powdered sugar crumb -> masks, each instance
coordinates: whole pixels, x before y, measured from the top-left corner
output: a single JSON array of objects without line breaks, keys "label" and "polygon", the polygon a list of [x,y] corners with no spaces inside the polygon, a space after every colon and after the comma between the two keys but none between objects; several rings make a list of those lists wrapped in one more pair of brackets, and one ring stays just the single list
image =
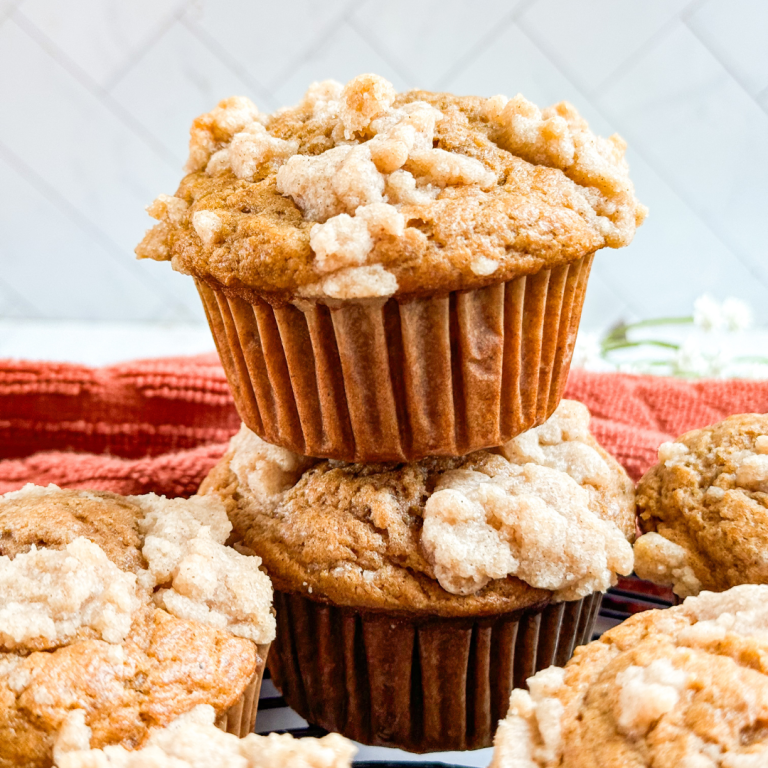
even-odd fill
[{"label": "powdered sugar crumb", "polygon": [[596,487],[606,487],[611,481],[611,472],[608,465],[595,448],[588,444],[590,416],[588,409],[582,403],[571,400],[563,400],[552,415],[544,424],[523,433],[502,446],[501,452],[509,460],[520,464],[530,461],[566,473],[580,485],[588,483]]},{"label": "powdered sugar crumb", "polygon": [[426,504],[421,540],[428,557],[434,564],[436,578],[444,589],[455,594],[472,594],[492,580],[514,575],[534,587],[554,591],[554,600],[574,600],[597,591],[604,591],[616,581],[616,573],[631,573],[633,562],[631,546],[617,526],[597,516],[590,508],[589,494],[564,472],[530,463],[521,466],[509,465],[503,473],[491,475],[469,470],[457,470],[444,473]]},{"label": "powdered sugar crumb", "polygon": [[185,168],[189,172],[202,170],[206,167],[212,155],[230,142],[235,134],[259,118],[258,108],[247,98],[235,96],[221,101],[214,110],[199,117],[194,121],[190,132],[189,155]]},{"label": "powdered sugar crumb", "polygon": [[688,561],[688,550],[672,542],[655,532],[649,532],[639,537],[634,545],[635,571],[640,578],[655,582],[672,584],[675,594],[682,597],[698,594],[701,589],[701,584]]},{"label": "powdered sugar crumb", "polygon": [[129,750],[121,746],[107,746],[101,749],[90,749],[90,732],[85,725],[84,717],[77,710],[69,715],[65,727],[54,748],[55,765],[59,768],[190,768],[220,768],[225,765],[234,768],[349,768],[356,749],[353,744],[338,734],[332,733],[318,739],[314,738],[295,739],[288,734],[249,735],[241,739],[214,726],[214,711],[210,706],[200,705],[177,719],[166,728],[152,730],[146,744],[135,750]]},{"label": "powdered sugar crumb", "polygon": [[383,203],[374,203],[356,208],[354,219],[346,214],[340,214],[329,219],[323,224],[318,224],[313,227],[310,236],[310,244],[316,255],[315,267],[323,273],[351,266],[363,265],[373,248],[376,240],[384,236],[397,237],[403,235],[405,222],[403,217],[394,206]]},{"label": "powdered sugar crumb", "polygon": [[617,134],[605,139],[592,133],[587,123],[570,103],[562,102],[542,111],[519,94],[503,105],[498,96],[488,105],[487,114],[499,126],[498,141],[500,146],[532,163],[558,168],[567,176],[588,191],[587,199],[597,218],[596,224],[610,247],[618,248],[629,243],[647,214],[647,209],[636,200],[624,156],[626,144]]},{"label": "powdered sugar crumb", "polygon": [[261,503],[276,503],[282,493],[295,485],[308,463],[306,458],[287,449],[267,443],[242,424],[240,429],[230,442],[231,459],[230,466],[242,485],[249,488]]},{"label": "powdered sugar crumb", "polygon": [[19,554],[12,560],[6,556],[0,557],[0,646],[8,650],[23,648],[33,641],[42,641],[45,647],[56,647],[71,641],[82,627],[94,630],[97,636],[110,643],[122,642],[130,630],[133,615],[142,604],[137,594],[136,575],[122,571],[110,561],[99,546],[82,537],[78,537],[61,550],[37,549],[34,545],[29,552]]},{"label": "powdered sugar crumb", "polygon": [[635,738],[645,735],[658,718],[671,711],[679,701],[680,695],[687,682],[687,675],[683,670],[677,669],[666,659],[657,659],[646,667],[630,665],[616,676],[616,682],[619,688],[619,708],[617,722],[624,733]]},{"label": "powdered sugar crumb", "polygon": [[341,120],[344,126],[344,134],[346,139],[351,139],[355,133],[367,127],[371,121],[386,111],[394,101],[396,94],[394,87],[384,78],[374,74],[363,74],[352,79],[344,88],[341,94],[341,102],[342,106],[340,114]]},{"label": "powdered sugar crumb", "polygon": [[[83,536],[74,539],[62,549],[34,548],[13,558],[0,556],[0,647],[8,649],[58,647],[76,639],[83,628],[109,643],[121,643],[126,639],[138,610],[155,600],[171,614],[221,628],[260,644],[272,641],[276,624],[271,611],[272,591],[268,577],[259,570],[260,558],[245,556],[224,546],[232,528],[222,504],[213,497],[170,499],[150,494],[126,498],[144,511],[139,523],[147,569],[134,573],[123,571],[108,558],[103,549]],[[40,499],[62,492],[55,485],[44,488],[28,485],[23,490],[0,496],[2,500]]]},{"label": "powdered sugar crumb", "polygon": [[381,298],[393,295],[398,290],[398,284],[396,276],[378,264],[367,266],[352,267],[338,270],[323,280],[300,287],[298,291],[301,297],[310,298],[352,299]]},{"label": "powdered sugar crumb", "polygon": [[193,497],[189,500],[168,499],[151,494],[130,498],[147,510],[140,526],[145,538],[142,550],[156,585],[170,584],[169,588],[155,592],[155,601],[175,616],[214,626],[258,643],[267,643],[274,637],[275,621],[271,612],[272,592],[270,579],[258,569],[261,562],[258,557],[247,557],[224,545],[232,528],[222,505],[212,497]]},{"label": "powdered sugar crumb", "polygon": [[192,221],[193,227],[205,246],[209,247],[215,243],[223,226],[223,222],[217,214],[211,211],[197,211],[193,214]]}]

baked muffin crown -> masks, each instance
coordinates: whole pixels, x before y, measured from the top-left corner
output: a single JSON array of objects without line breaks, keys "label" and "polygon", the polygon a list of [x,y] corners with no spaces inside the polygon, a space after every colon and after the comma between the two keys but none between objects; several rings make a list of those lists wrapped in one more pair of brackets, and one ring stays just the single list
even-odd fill
[{"label": "baked muffin crown", "polygon": [[643,578],[672,586],[677,594],[683,597],[705,590],[721,591],[742,583],[768,583],[768,562],[765,557],[768,525],[768,414],[744,414],[732,416],[717,424],[687,433],[673,442],[664,443],[659,449],[659,463],[650,469],[638,484],[637,497],[640,525],[644,534],[635,545],[637,573]]},{"label": "baked muffin crown", "polygon": [[634,535],[634,487],[616,462],[598,446],[587,430],[589,414],[583,405],[565,400],[547,423],[495,451],[479,451],[464,457],[427,459],[407,464],[357,464],[309,459],[265,443],[244,427],[232,441],[230,451],[205,482],[200,492],[221,495],[243,545],[259,553],[277,589],[300,592],[341,605],[444,615],[471,615],[510,612],[551,600],[572,600],[609,587],[617,572],[628,573],[633,568],[629,541]]},{"label": "baked muffin crown", "polygon": [[152,730],[146,746],[137,750],[128,750],[120,746],[108,746],[102,749],[84,749],[91,736],[80,710],[71,714],[54,750],[56,768],[145,768],[150,765],[154,768],[219,768],[232,765],[247,768],[349,768],[356,749],[352,743],[338,734],[332,732],[321,738],[294,739],[291,735],[272,733],[266,736],[249,734],[243,738],[222,731],[214,726],[214,711],[210,706],[202,705],[178,718],[166,728]]},{"label": "baked muffin crown", "polygon": [[564,102],[542,111],[521,96],[484,98],[418,91],[397,94],[384,78],[363,74],[343,86],[332,81],[313,84],[300,104],[266,116],[242,96],[224,100],[211,112],[196,119],[191,130],[188,173],[174,197],[162,195],[147,209],[159,222],[136,249],[139,257],[173,261],[175,269],[216,283],[245,298],[256,295],[276,301],[300,299],[344,299],[431,294],[481,286],[573,261],[606,246],[620,247],[629,243],[647,211],[636,200],[624,157],[625,143],[617,135],[605,140],[594,135],[572,106]]},{"label": "baked muffin crown", "polygon": [[170,499],[153,495],[122,497],[115,494],[30,486],[0,497],[0,765],[49,766],[53,744],[70,711],[81,711],[93,737],[93,747],[107,744],[140,745],[152,726],[161,726],[201,703],[223,712],[235,703],[257,672],[257,646],[270,642],[275,631],[271,583],[258,567],[259,561],[222,546],[232,529],[223,507],[212,498]]},{"label": "baked muffin crown", "polygon": [[517,689],[511,695],[509,712],[497,731],[491,768],[586,768],[592,766],[615,768],[638,765],[671,766],[721,766],[725,768],[765,765],[768,747],[765,725],[768,715],[768,586],[743,585],[722,593],[706,592],[686,600],[680,607],[643,612],[605,633],[600,639],[578,648],[565,668],[549,667],[528,680],[529,691]]}]

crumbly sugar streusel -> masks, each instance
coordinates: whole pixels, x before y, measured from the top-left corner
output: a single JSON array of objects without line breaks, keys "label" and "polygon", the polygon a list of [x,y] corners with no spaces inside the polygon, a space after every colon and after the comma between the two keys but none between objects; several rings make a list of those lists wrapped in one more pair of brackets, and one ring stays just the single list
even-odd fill
[{"label": "crumbly sugar streusel", "polygon": [[129,497],[32,485],[0,497],[0,766],[49,766],[53,742],[71,710],[84,711],[93,746],[118,743],[130,748],[142,744],[150,727],[162,725],[198,704],[209,704],[223,712],[240,696],[256,670],[256,644],[269,643],[274,636],[275,621],[271,612],[272,590],[269,580],[259,569],[260,559],[239,554],[223,545],[232,529],[223,506],[211,498],[169,499],[152,495]]},{"label": "crumbly sugar streusel", "polygon": [[632,570],[631,539],[634,533],[633,486],[617,463],[600,448],[588,432],[589,414],[583,405],[565,400],[547,423],[498,449],[456,458],[432,458],[409,464],[354,464],[309,459],[269,445],[244,427],[232,440],[230,452],[204,484],[203,492],[222,495],[243,545],[259,553],[275,585],[299,584],[340,604],[455,614],[494,612],[516,600],[523,607],[546,599],[571,600],[608,588],[619,574]]},{"label": "crumbly sugar streusel", "polygon": [[233,96],[193,122],[187,174],[175,196],[162,195],[147,209],[159,222],[136,249],[139,257],[173,261],[175,269],[218,283],[247,296],[250,291],[284,300],[299,298],[344,299],[417,294],[476,287],[577,259],[605,246],[616,248],[629,243],[647,211],[635,198],[620,136],[596,137],[571,105],[563,102],[542,111],[521,96],[484,98],[416,91],[400,94],[382,77],[369,74],[356,77],[344,86],[331,80],[311,85],[300,105],[264,115],[246,98]]},{"label": "crumbly sugar streusel", "polygon": [[54,750],[55,768],[179,768],[310,768],[349,768],[356,748],[339,734],[332,733],[320,738],[295,739],[288,734],[248,735],[242,739],[222,731],[214,726],[214,711],[210,706],[202,705],[181,716],[166,728],[153,730],[146,744],[139,750],[128,750],[121,746],[107,746],[102,749],[89,749],[90,734],[82,710],[74,710],[70,715]]},{"label": "crumbly sugar streusel", "polygon": [[577,648],[573,659],[563,669],[551,667],[529,679],[529,691],[515,690],[511,696],[509,713],[497,730],[492,768],[621,768],[652,765],[656,768],[755,768],[768,764],[768,623],[768,585],[743,585],[722,593],[705,592],[667,611],[649,611],[635,616],[588,645]]},{"label": "crumbly sugar streusel", "polygon": [[731,417],[713,426],[687,433],[676,441],[662,444],[659,450],[659,461],[641,480],[638,486],[638,508],[641,528],[644,532],[635,545],[636,572],[643,578],[672,587],[681,598],[705,590],[720,591],[741,583],[768,583],[768,559],[766,555],[768,520],[768,415],[746,414]]}]

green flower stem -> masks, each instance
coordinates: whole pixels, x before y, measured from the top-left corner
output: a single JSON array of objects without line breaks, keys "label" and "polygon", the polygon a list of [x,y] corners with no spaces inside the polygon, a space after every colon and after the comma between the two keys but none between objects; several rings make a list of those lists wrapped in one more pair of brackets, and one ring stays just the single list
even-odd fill
[{"label": "green flower stem", "polygon": [[732,362],[750,362],[755,363],[764,364],[768,365],[768,357],[752,355],[747,355],[743,356],[739,356],[732,358]]},{"label": "green flower stem", "polygon": [[601,346],[603,355],[619,349],[632,348],[648,345],[678,351],[681,345],[670,342],[666,342],[654,340],[626,341],[622,341],[610,342],[606,339]]}]

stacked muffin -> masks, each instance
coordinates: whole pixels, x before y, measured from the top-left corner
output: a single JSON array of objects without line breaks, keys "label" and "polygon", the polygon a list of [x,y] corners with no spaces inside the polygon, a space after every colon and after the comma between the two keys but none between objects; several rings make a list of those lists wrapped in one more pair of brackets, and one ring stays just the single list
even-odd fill
[{"label": "stacked muffin", "polygon": [[174,268],[195,278],[244,426],[201,490],[225,501],[240,551],[258,554],[276,587],[277,635],[268,664],[288,703],[311,721],[362,741],[422,751],[488,746],[513,686],[552,662],[565,663],[575,644],[589,639],[601,592],[632,567],[631,541],[635,531],[633,484],[588,433],[589,413],[577,403],[561,402],[593,254],[600,248],[626,245],[644,216],[628,177],[621,138],[597,138],[569,104],[541,111],[522,97],[486,99],[416,91],[399,94],[383,78],[363,74],[343,87],[331,81],[312,85],[300,105],[265,116],[246,98],[230,98],[193,123],[187,174],[174,197],[160,196],[148,210],[159,221],[137,248],[138,256],[172,261]]}]

